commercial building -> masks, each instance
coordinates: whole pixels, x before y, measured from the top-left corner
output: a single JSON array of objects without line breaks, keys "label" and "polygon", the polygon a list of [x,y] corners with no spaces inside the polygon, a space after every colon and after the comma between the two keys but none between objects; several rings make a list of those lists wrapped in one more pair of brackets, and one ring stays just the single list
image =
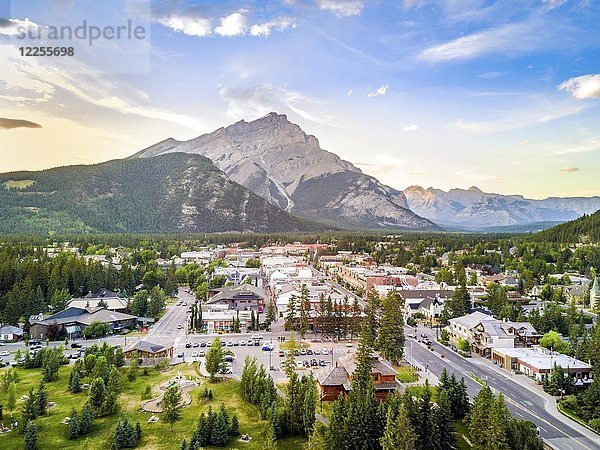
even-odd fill
[{"label": "commercial building", "polygon": [[497,348],[492,350],[492,360],[506,369],[521,372],[534,379],[539,382],[543,382],[548,377],[555,366],[559,366],[567,373],[576,379],[576,385],[583,386],[592,382],[592,380],[589,376],[591,372],[591,365],[584,362],[563,354],[551,351],[540,346],[536,346],[531,348]]}]

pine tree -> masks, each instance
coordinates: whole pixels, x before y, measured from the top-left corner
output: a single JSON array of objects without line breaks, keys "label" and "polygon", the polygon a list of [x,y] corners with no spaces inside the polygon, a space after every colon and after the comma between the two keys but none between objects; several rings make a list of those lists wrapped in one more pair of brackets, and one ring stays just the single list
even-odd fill
[{"label": "pine tree", "polygon": [[238,418],[236,414],[233,414],[229,427],[229,435],[233,436],[237,436],[240,434],[239,427],[239,422]]},{"label": "pine tree", "polygon": [[417,438],[413,429],[406,410],[401,403],[396,411],[391,407],[388,408],[386,426],[384,434],[380,440],[381,444],[382,450],[414,450]]},{"label": "pine tree", "polygon": [[223,352],[221,343],[219,338],[215,338],[210,348],[207,353],[205,361],[205,367],[210,375],[211,382],[215,382],[215,376],[221,368],[223,363]]},{"label": "pine tree", "polygon": [[181,393],[177,386],[173,386],[164,393],[161,405],[162,405],[163,411],[161,415],[162,420],[170,425],[170,430],[173,431],[173,424],[181,420],[181,402],[182,398]]},{"label": "pine tree", "polygon": [[188,448],[186,439],[184,438],[181,443],[180,450],[187,450]]},{"label": "pine tree", "polygon": [[37,410],[36,397],[33,388],[31,388],[28,395],[27,399],[26,399],[22,409],[22,415],[23,425],[25,426],[31,421],[36,419],[37,415]]},{"label": "pine tree", "polygon": [[48,403],[48,395],[43,381],[41,381],[38,388],[36,395],[36,407],[38,415],[45,415]]},{"label": "pine tree", "polygon": [[297,329],[296,322],[297,314],[298,300],[295,294],[292,294],[290,297],[287,310],[285,321],[285,329],[289,331],[293,331]]},{"label": "pine tree", "polygon": [[212,430],[210,440],[212,445],[222,447],[226,445],[229,437],[228,432],[228,422],[226,416],[221,409],[217,414],[213,429]]},{"label": "pine tree", "polygon": [[73,393],[77,393],[81,392],[81,385],[80,380],[79,371],[75,369],[74,369],[70,371],[69,384],[69,390]]},{"label": "pine tree", "polygon": [[272,423],[270,421],[269,424],[267,428],[266,437],[265,443],[263,447],[263,450],[274,450],[278,447],[277,446],[275,435],[275,431]]},{"label": "pine tree", "polygon": [[497,398],[493,399],[486,431],[490,447],[496,450],[509,450],[507,435],[510,415],[504,401],[503,393],[500,393]]},{"label": "pine tree", "polygon": [[89,391],[89,399],[92,405],[97,412],[100,408],[105,400],[106,396],[106,391],[104,381],[100,378],[95,378],[91,383]]},{"label": "pine tree", "polygon": [[37,439],[38,441],[37,427],[33,421],[28,421],[25,427],[24,434],[24,450],[37,450]]},{"label": "pine tree", "polygon": [[452,415],[450,399],[447,390],[442,390],[438,392],[437,408],[435,408],[432,420],[434,427],[434,437],[433,448],[441,450],[452,450],[456,448],[455,431],[452,424],[453,419]]},{"label": "pine tree", "polygon": [[404,345],[405,341],[404,334],[404,326],[403,319],[404,301],[401,295],[395,290],[391,290],[385,297],[381,303],[381,323],[376,343],[376,349],[380,351],[384,357],[394,364],[398,363],[404,353]]},{"label": "pine tree", "polygon": [[79,421],[75,409],[72,409],[71,415],[69,421],[69,439],[75,439],[80,436],[80,432]]},{"label": "pine tree", "polygon": [[14,381],[9,383],[7,393],[7,407],[11,415],[11,417],[16,405],[16,390],[15,383]]},{"label": "pine tree", "polygon": [[302,418],[303,430],[304,434],[308,436],[313,432],[314,428],[317,399],[317,393],[316,382],[313,377],[312,372],[309,377],[304,377],[305,379],[303,391]]},{"label": "pine tree", "polygon": [[78,419],[79,423],[79,431],[80,435],[85,435],[91,432],[93,426],[94,414],[93,409],[88,401],[86,402],[83,407],[80,414]]},{"label": "pine tree", "polygon": [[491,448],[490,441],[488,437],[488,427],[491,409],[494,402],[494,398],[490,388],[487,385],[483,387],[475,398],[470,412],[469,431],[470,439],[475,450],[483,450]]},{"label": "pine tree", "polygon": [[310,310],[309,291],[306,285],[307,284],[303,284],[300,291],[299,308],[299,318],[298,331],[300,335],[300,339],[304,339],[305,334],[309,327]]},{"label": "pine tree", "polygon": [[416,419],[418,426],[414,427],[417,434],[417,448],[421,450],[428,450],[434,448],[434,427],[431,398],[431,390],[426,379],[425,385],[418,402],[417,410],[417,417]]}]

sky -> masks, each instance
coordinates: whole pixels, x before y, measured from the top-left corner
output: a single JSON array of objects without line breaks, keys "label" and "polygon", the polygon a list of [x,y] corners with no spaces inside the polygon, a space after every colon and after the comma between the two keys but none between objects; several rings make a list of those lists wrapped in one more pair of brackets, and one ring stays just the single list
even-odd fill
[{"label": "sky", "polygon": [[[0,172],[43,169],[57,166],[95,163],[126,156],[169,137],[186,140],[241,120],[251,121],[275,110],[318,138],[322,146],[396,189],[416,185],[445,189],[477,186],[485,191],[531,197],[600,195],[600,5],[600,0],[530,0],[496,1],[472,0],[291,0],[231,2],[227,1],[155,0],[0,0]],[[74,47],[74,56],[22,56],[20,48],[30,46]],[[92,25],[106,34],[92,40]],[[65,35],[80,26],[78,37]]]}]

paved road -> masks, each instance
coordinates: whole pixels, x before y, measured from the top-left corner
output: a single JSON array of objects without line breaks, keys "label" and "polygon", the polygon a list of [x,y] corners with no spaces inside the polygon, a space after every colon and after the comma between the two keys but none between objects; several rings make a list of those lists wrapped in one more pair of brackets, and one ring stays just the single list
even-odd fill
[{"label": "paved road", "polygon": [[[327,281],[333,287],[339,292],[349,298],[351,303],[356,299],[363,310],[366,307],[367,303],[363,298],[357,295],[351,291],[347,289],[340,284],[334,281],[332,277],[329,277]],[[324,273],[318,270],[313,266],[311,266],[312,270],[320,277],[327,277]]]},{"label": "paved road", "polygon": [[[589,450],[600,449],[600,438],[590,431],[581,428],[578,424],[563,416],[557,417],[547,411],[547,400],[529,389],[498,373],[492,368],[484,364],[475,357],[471,360],[463,358],[450,350],[434,342],[434,352],[412,339],[408,339],[406,348],[408,357],[413,359],[424,368],[439,376],[443,367],[452,372],[459,377],[464,375],[471,398],[475,396],[482,387],[476,382],[465,375],[469,371],[486,382],[496,392],[502,392],[507,401],[508,407],[513,415],[519,418],[529,420],[537,425],[544,440],[557,449],[576,450]],[[418,333],[426,332],[429,336],[434,341],[435,333],[430,330],[419,328]]]}]

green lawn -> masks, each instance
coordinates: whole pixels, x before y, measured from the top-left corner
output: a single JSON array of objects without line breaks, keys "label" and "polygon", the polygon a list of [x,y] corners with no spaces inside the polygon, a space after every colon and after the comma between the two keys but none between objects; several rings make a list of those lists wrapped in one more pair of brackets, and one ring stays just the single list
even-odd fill
[{"label": "green lawn", "polygon": [[[182,438],[189,439],[194,428],[199,413],[207,409],[210,403],[198,401],[198,394],[204,391],[204,383],[190,393],[194,402],[188,407],[183,409],[183,420],[175,425],[171,433],[168,425],[161,422],[152,424],[146,422],[151,415],[140,410],[141,396],[147,384],[152,386],[154,395],[156,386],[180,372],[184,375],[196,377],[197,373],[193,365],[178,365],[161,374],[151,369],[147,377],[140,376],[136,381],[130,383],[123,377],[123,391],[119,398],[121,414],[95,420],[91,435],[74,440],[68,440],[67,426],[60,423],[71,411],[74,406],[79,411],[88,397],[86,392],[75,394],[70,393],[67,388],[70,367],[61,367],[59,374],[59,380],[46,385],[50,400],[58,404],[49,411],[47,415],[36,420],[39,432],[38,447],[43,450],[92,449],[110,448],[110,443],[118,417],[126,414],[133,421],[141,421],[143,436],[138,448],[157,450],[178,449]],[[259,450],[263,448],[266,422],[260,420],[257,408],[242,401],[238,393],[239,382],[232,380],[214,384],[204,382],[213,392],[214,398],[210,405],[217,409],[223,401],[231,414],[235,411],[240,421],[240,432],[249,434],[253,439],[250,443],[244,444],[232,440],[228,448]],[[31,387],[36,388],[41,378],[41,371],[37,369],[17,369],[20,379],[17,385],[17,399],[28,393]],[[0,448],[18,449],[23,447],[23,435],[17,430],[0,436]],[[305,439],[296,438],[278,441],[278,449],[302,449],[305,445]],[[14,418],[20,422],[22,401],[18,400]],[[0,393],[0,401],[6,405],[6,393]],[[9,414],[5,407],[5,424]]]},{"label": "green lawn", "polygon": [[399,382],[404,383],[412,383],[418,381],[418,375],[416,370],[411,366],[407,366],[403,367],[396,367],[397,378]]},{"label": "green lawn", "polygon": [[9,189],[13,188],[20,189],[24,189],[35,184],[35,181],[31,180],[19,180],[17,181],[13,180],[9,180],[3,183],[3,187],[8,190]]},{"label": "green lawn", "polygon": [[468,436],[469,435],[468,430],[462,421],[457,421],[453,423],[457,434],[457,438],[458,446],[459,450],[469,450],[473,447],[468,443],[467,443],[463,437],[463,435]]}]

